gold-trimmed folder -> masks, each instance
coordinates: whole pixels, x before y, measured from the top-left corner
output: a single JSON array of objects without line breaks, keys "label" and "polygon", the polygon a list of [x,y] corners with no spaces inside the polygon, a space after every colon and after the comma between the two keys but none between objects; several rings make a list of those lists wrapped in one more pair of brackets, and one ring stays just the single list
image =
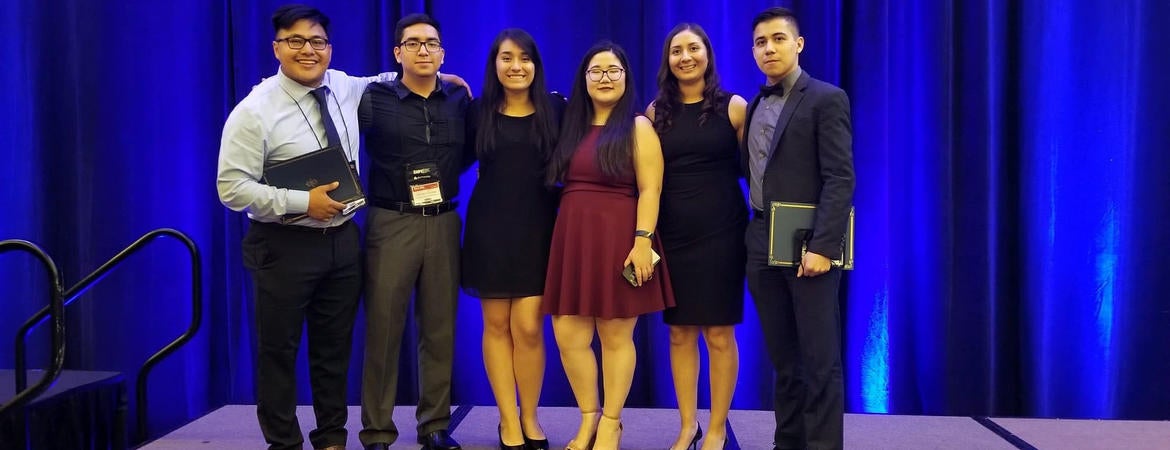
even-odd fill
[{"label": "gold-trimmed folder", "polygon": [[[261,182],[271,186],[293,190],[308,191],[318,186],[338,181],[340,186],[326,194],[336,201],[347,205],[341,214],[347,215],[364,206],[366,202],[359,178],[355,170],[350,164],[341,146],[331,146],[325,148],[266,166]],[[282,223],[290,223],[309,216],[305,214],[287,214],[281,219]]]},{"label": "gold-trimmed folder", "polygon": [[[791,267],[799,266],[802,255],[807,251],[807,242],[811,235],[815,220],[816,204],[772,201],[770,205],[769,218],[769,256],[768,264],[772,266]],[[851,206],[841,244],[841,257],[831,261],[832,266],[845,270],[852,270],[854,266],[854,222],[855,210]]]}]

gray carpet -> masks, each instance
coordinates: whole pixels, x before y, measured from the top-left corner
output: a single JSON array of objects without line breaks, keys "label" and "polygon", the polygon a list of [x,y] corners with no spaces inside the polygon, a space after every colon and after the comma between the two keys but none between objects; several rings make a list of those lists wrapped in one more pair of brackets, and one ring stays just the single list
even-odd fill
[{"label": "gray carpet", "polygon": [[[845,418],[845,441],[847,449],[903,450],[926,449],[1015,449],[1012,444],[969,417],[876,415],[866,414],[847,414]],[[1022,419],[998,418],[993,421],[1031,445],[1041,449],[1170,449],[1170,422],[1104,421]],[[263,449],[265,445],[256,421],[254,405],[228,405],[142,447],[147,450],[236,449]],[[667,409],[627,409],[624,418],[623,448],[633,450],[666,449],[678,433],[679,423],[676,410]],[[452,434],[468,450],[494,449],[496,444],[497,411],[494,407],[463,408],[465,415]],[[772,449],[773,413],[766,411],[732,411],[730,415],[731,428],[740,448],[755,450]],[[561,448],[575,434],[580,415],[575,408],[545,407],[540,409],[541,422],[554,448]],[[395,420],[402,435],[392,449],[415,449],[414,407],[404,406],[395,409]],[[360,407],[350,406],[348,449],[361,449],[356,433],[360,428]],[[314,424],[310,407],[302,406],[297,409],[302,428],[306,433]],[[706,411],[700,411],[700,423],[705,424],[708,416]]]},{"label": "gray carpet", "polygon": [[1056,419],[1002,418],[991,419],[1008,431],[1039,449],[1058,449],[1067,450],[1090,449],[1170,449],[1170,421],[1074,420]]}]

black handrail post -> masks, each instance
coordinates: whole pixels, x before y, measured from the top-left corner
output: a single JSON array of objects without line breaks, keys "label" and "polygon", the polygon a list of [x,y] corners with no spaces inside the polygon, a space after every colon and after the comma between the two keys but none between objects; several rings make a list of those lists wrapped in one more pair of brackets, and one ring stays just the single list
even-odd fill
[{"label": "black handrail post", "polygon": [[[22,240],[0,240],[0,253],[12,250],[22,250],[34,255],[45,265],[50,287],[50,297],[47,309],[52,321],[51,339],[52,357],[49,369],[32,388],[21,387],[16,390],[17,394],[11,401],[0,406],[0,416],[11,409],[22,407],[49,387],[60,374],[64,364],[65,343],[64,336],[65,328],[64,319],[63,282],[57,266],[45,252],[30,242]],[[24,412],[20,411],[18,422],[18,448],[26,448],[27,440]],[[22,381],[26,383],[26,368],[21,360],[17,360],[16,377],[19,386]]]},{"label": "black handrail post", "polygon": [[[160,228],[147,233],[62,294],[59,286],[63,286],[58,277],[56,293],[61,297],[60,313],[56,308],[45,307],[27,320],[19,329],[16,340],[16,366],[22,368],[26,365],[25,356],[26,338],[32,328],[43,322],[46,317],[61,318],[63,331],[63,314],[64,306],[70,303],[103,278],[118,264],[159,236],[171,236],[183,242],[191,255],[192,272],[192,312],[191,323],[185,332],[161,350],[152,355],[140,369],[136,384],[138,391],[136,398],[139,403],[137,412],[139,428],[138,433],[139,439],[136,445],[146,441],[146,419],[147,415],[145,394],[146,378],[150,371],[157,363],[193,338],[201,323],[202,304],[201,289],[201,259],[197,248],[192,240],[184,234],[174,229]],[[59,357],[63,366],[63,349],[64,341],[62,336],[61,341],[62,349]],[[54,380],[59,375],[60,367],[53,375]],[[58,337],[54,334],[54,343]],[[55,264],[53,270],[56,275]]]},{"label": "black handrail post", "polygon": [[18,332],[14,355],[15,359],[14,368],[15,392],[20,392],[27,388],[26,359],[25,353],[26,347],[24,336]]},{"label": "black handrail post", "polygon": [[167,234],[181,241],[187,246],[191,257],[192,277],[192,302],[191,321],[187,330],[173,341],[150,357],[143,365],[139,371],[136,383],[138,437],[135,443],[136,445],[144,443],[148,439],[147,426],[147,378],[151,370],[164,358],[168,356],[192,338],[198,330],[201,324],[202,303],[201,290],[201,260],[197,247],[188,237],[177,231],[170,229],[161,229],[151,233]]}]

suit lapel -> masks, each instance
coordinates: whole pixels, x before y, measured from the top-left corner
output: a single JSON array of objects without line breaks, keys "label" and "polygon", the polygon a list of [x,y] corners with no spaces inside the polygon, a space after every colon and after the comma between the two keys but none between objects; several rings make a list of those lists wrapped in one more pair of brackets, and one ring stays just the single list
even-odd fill
[{"label": "suit lapel", "polygon": [[[771,145],[772,149],[777,149],[778,145],[787,125],[791,119],[796,108],[798,108],[804,96],[804,91],[808,84],[809,76],[807,72],[802,72],[798,78],[785,102],[784,106],[778,119],[775,128],[772,138]],[[774,159],[776,152],[773,152]]]}]

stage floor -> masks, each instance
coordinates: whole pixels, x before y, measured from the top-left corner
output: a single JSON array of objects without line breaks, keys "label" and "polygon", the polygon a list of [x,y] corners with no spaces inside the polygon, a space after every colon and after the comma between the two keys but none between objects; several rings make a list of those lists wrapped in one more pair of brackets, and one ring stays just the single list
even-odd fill
[{"label": "stage floor", "polygon": [[[1121,421],[878,415],[848,413],[845,418],[845,448],[850,449],[1017,449],[1170,449],[1170,421]],[[146,450],[239,449],[261,449],[265,445],[256,420],[254,405],[227,405],[142,447]],[[669,409],[629,409],[624,414],[623,450],[665,449],[678,432],[677,411]],[[497,414],[494,407],[453,407],[452,434],[467,450],[494,449],[496,441]],[[768,411],[732,411],[729,417],[731,432],[740,449],[767,450],[772,448],[773,417]],[[575,432],[579,417],[577,409],[564,407],[541,407],[540,418],[554,448],[561,448]],[[416,449],[414,407],[404,406],[395,409],[395,422],[402,434],[392,449]],[[356,433],[360,426],[360,407],[350,406],[348,449],[361,449]],[[310,406],[299,406],[298,417],[306,435],[314,422]],[[706,424],[706,411],[700,411],[700,422]]]}]

